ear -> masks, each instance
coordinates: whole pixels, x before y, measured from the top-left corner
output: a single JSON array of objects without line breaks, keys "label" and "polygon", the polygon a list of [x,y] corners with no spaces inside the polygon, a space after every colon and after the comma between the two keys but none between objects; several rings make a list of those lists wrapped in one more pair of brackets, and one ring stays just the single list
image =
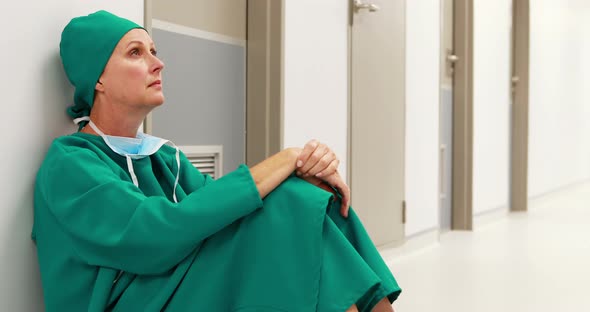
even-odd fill
[{"label": "ear", "polygon": [[95,87],[95,91],[102,92],[104,92],[104,86],[101,82],[100,80],[96,83]]}]

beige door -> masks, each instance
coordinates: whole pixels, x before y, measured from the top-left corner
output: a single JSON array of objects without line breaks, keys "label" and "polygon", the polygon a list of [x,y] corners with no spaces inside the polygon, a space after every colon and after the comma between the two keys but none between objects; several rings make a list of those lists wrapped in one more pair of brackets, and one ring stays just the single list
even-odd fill
[{"label": "beige door", "polygon": [[362,0],[368,2],[351,1],[350,75],[351,79],[350,138],[350,184],[352,192],[352,204],[362,220],[376,245],[398,245],[404,242],[403,206],[404,196],[405,79],[405,0]]}]

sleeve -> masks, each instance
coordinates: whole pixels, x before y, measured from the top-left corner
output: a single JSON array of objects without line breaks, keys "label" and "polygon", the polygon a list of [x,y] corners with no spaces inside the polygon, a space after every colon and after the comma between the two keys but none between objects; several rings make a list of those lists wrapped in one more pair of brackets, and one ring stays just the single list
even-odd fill
[{"label": "sleeve", "polygon": [[240,218],[262,207],[262,201],[248,168],[243,164],[236,170],[215,181],[212,180],[185,198],[179,203],[172,203],[164,197],[147,197],[130,182],[124,181],[91,151],[83,149],[67,153],[55,160],[52,166],[47,170],[44,182],[46,198],[49,209],[63,230],[71,239],[78,255],[82,260],[91,265],[110,267],[137,274],[157,274],[167,271],[182,260],[206,238]]},{"label": "sleeve", "polygon": [[[213,181],[210,175],[202,174],[197,168],[196,169],[181,150],[180,152],[180,172],[179,183],[183,188],[187,194],[191,193]],[[170,160],[174,163],[174,168],[176,168],[176,159],[174,158]]]}]

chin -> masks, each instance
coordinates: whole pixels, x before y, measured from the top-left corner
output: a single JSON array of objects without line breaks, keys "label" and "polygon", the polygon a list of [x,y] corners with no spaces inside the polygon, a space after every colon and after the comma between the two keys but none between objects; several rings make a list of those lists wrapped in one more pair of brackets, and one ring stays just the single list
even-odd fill
[{"label": "chin", "polygon": [[148,105],[156,107],[161,105],[163,104],[165,99],[163,95],[162,96],[156,97],[151,98],[146,101]]}]

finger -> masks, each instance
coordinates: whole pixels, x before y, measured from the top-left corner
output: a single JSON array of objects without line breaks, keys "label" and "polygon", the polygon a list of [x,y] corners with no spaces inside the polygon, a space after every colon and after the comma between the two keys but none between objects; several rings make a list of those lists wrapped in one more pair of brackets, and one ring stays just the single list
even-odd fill
[{"label": "finger", "polygon": [[307,174],[310,169],[314,167],[329,150],[326,145],[322,144],[319,144],[313,153],[309,156],[307,160],[299,170],[302,174]]},{"label": "finger", "polygon": [[336,158],[329,164],[327,168],[320,172],[315,175],[317,177],[329,176],[330,175],[336,172],[340,163],[340,161]]},{"label": "finger", "polygon": [[344,218],[348,218],[349,213],[350,201],[351,194],[350,189],[347,184],[343,180],[337,172],[332,175],[325,178],[333,187],[337,189],[341,196],[342,197],[341,202],[340,213]]},{"label": "finger", "polygon": [[320,160],[312,167],[308,170],[307,174],[311,176],[314,176],[320,172],[321,172],[329,168],[329,167],[334,160],[336,160],[336,157],[334,153],[328,149],[328,152],[322,156]]},{"label": "finger", "polygon": [[305,144],[305,145],[301,153],[300,154],[297,159],[296,166],[297,168],[301,168],[306,163],[308,159],[320,144],[317,140],[314,139]]},{"label": "finger", "polygon": [[344,185],[340,190],[341,196],[342,194],[341,214],[343,217],[348,218],[349,213],[350,201],[350,190],[348,186]]},{"label": "finger", "polygon": [[325,184],[322,180],[316,177],[310,176],[308,177],[300,177],[300,178],[309,183],[316,186],[321,186],[319,185]]}]

